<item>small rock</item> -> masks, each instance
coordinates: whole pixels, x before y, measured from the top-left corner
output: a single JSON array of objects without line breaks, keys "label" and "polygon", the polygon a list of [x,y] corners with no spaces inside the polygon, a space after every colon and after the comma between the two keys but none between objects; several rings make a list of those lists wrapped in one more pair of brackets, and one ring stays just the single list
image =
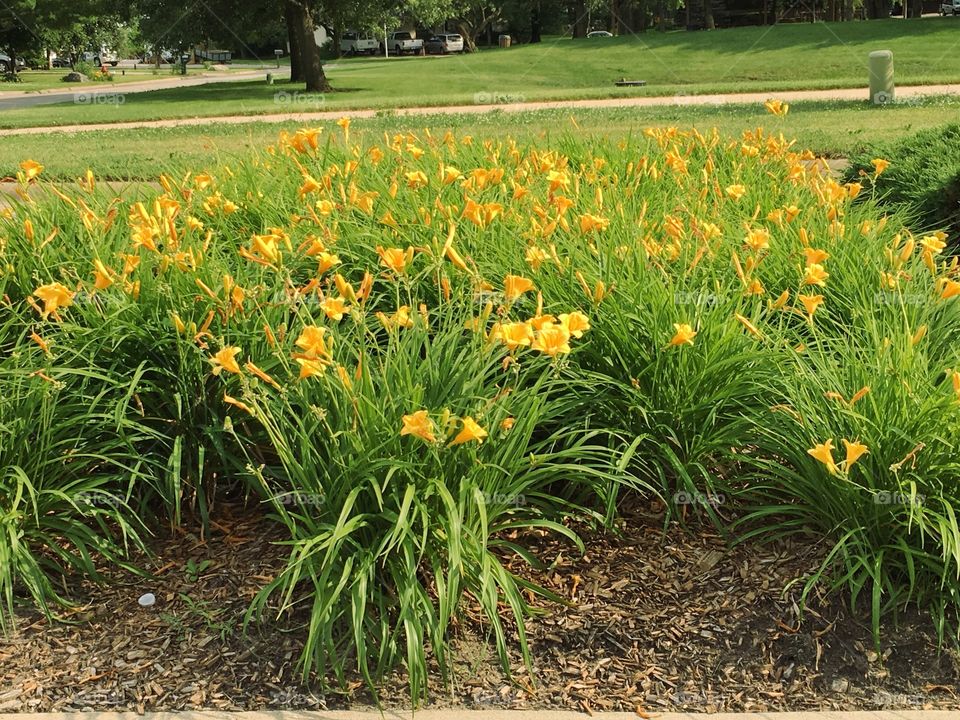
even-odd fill
[{"label": "small rock", "polygon": [[154,605],[156,601],[155,595],[152,593],[144,593],[138,600],[138,604],[142,607],[150,607]]},{"label": "small rock", "polygon": [[849,681],[845,679],[841,678],[840,679],[836,679],[831,682],[831,691],[839,693],[845,693],[849,688]]},{"label": "small rock", "polygon": [[86,82],[90,79],[82,73],[76,72],[70,72],[62,78],[63,82],[75,83]]}]

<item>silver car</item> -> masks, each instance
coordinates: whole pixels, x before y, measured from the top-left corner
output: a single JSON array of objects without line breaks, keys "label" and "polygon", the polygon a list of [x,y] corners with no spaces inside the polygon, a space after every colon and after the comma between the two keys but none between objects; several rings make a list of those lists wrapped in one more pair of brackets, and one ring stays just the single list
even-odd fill
[{"label": "silver car", "polygon": [[950,15],[955,16],[960,15],[960,0],[945,0],[940,6],[940,15],[945,16]]},{"label": "silver car", "polygon": [[436,34],[425,43],[426,52],[431,53],[440,54],[455,53],[462,53],[464,50],[464,41],[461,35],[452,33]]}]

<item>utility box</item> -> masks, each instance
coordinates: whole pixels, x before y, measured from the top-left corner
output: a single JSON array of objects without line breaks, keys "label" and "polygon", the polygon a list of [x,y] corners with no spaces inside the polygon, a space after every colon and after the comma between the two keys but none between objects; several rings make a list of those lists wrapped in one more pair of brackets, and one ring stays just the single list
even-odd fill
[{"label": "utility box", "polygon": [[499,35],[499,48],[507,48],[511,47],[512,39],[510,35]]},{"label": "utility box", "polygon": [[872,51],[869,55],[869,69],[870,77],[869,82],[870,102],[876,105],[881,105],[894,102],[895,95],[893,55],[889,50]]}]

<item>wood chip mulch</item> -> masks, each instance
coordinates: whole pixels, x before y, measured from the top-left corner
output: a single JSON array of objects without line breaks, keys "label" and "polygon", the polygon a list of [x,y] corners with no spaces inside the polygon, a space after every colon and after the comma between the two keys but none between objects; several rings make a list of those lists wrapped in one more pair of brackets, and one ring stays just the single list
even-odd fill
[{"label": "wood chip mulch", "polygon": [[[587,553],[582,556],[571,545],[538,538],[536,552],[548,570],[513,569],[571,601],[567,607],[535,600],[542,613],[527,623],[535,672],[528,673],[518,651],[511,654],[512,682],[505,677],[482,622],[469,602],[452,635],[453,678],[447,687],[436,679],[429,704],[438,707],[566,708],[592,711],[727,711],[929,709],[960,709],[960,656],[954,648],[938,649],[932,623],[926,616],[905,615],[884,628],[879,649],[874,647],[866,618],[851,613],[841,598],[812,597],[803,613],[798,605],[803,580],[818,567],[828,549],[809,541],[795,540],[733,546],[710,525],[665,523],[656,505],[626,511],[620,534],[583,532]],[[243,616],[253,595],[284,566],[283,531],[240,506],[221,506],[207,535],[185,529],[156,538],[152,557],[137,560],[157,578],[142,578],[105,567],[108,585],[81,581],[66,589],[78,605],[63,615],[64,622],[49,622],[36,611],[20,610],[16,628],[0,640],[0,712],[22,712],[319,709],[369,706],[370,696],[358,680],[344,691],[324,692],[301,681],[296,663],[305,635],[303,616],[293,615],[242,631]],[[409,707],[408,689],[400,672],[386,680],[379,697],[387,708]],[[156,606],[142,609],[136,601],[146,591],[156,594]]]}]

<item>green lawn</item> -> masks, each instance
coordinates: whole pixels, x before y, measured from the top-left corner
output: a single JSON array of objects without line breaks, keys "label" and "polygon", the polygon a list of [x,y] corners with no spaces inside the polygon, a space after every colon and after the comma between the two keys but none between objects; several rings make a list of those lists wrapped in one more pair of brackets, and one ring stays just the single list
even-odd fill
[{"label": "green lawn", "polygon": [[[925,18],[829,24],[796,24],[699,32],[647,33],[639,36],[586,40],[553,39],[540,44],[452,57],[362,58],[338,61],[329,74],[338,91],[325,97],[293,95],[299,87],[252,82],[159,91],[129,96],[121,107],[57,105],[6,111],[0,114],[0,127],[30,126],[238,114],[257,114],[294,110],[377,108],[470,103],[478,96],[502,95],[508,100],[562,99],[754,90],[772,93],[786,89],[866,86],[868,77],[867,56],[874,49],[891,49],[894,54],[898,84],[927,84],[960,81],[960,18]],[[612,83],[622,77],[647,80],[645,88],[617,89]]]},{"label": "green lawn", "polygon": [[[564,110],[509,113],[399,117],[386,113],[376,118],[354,121],[353,131],[375,133],[430,129],[435,135],[451,128],[463,133],[501,132],[519,137],[592,133],[621,137],[638,132],[648,125],[690,127],[706,130],[715,127],[727,135],[762,126],[797,139],[798,145],[831,156],[844,156],[875,141],[892,139],[918,129],[939,125],[960,113],[960,98],[930,98],[919,104],[878,107],[852,102],[807,102],[795,104],[786,118],[771,117],[760,105],[743,105]],[[70,152],[64,152],[65,136],[57,134],[0,138],[0,169],[13,169],[20,160],[31,157],[46,166],[45,176],[75,178],[89,167],[102,177],[138,179],[155,178],[162,169],[180,172],[213,164],[228,163],[251,147],[261,147],[275,141],[281,129],[298,127],[294,124],[253,123],[246,125],[125,130],[110,132],[108,145],[102,133],[83,133],[68,137]],[[331,123],[324,123],[332,132],[340,131]]]}]

